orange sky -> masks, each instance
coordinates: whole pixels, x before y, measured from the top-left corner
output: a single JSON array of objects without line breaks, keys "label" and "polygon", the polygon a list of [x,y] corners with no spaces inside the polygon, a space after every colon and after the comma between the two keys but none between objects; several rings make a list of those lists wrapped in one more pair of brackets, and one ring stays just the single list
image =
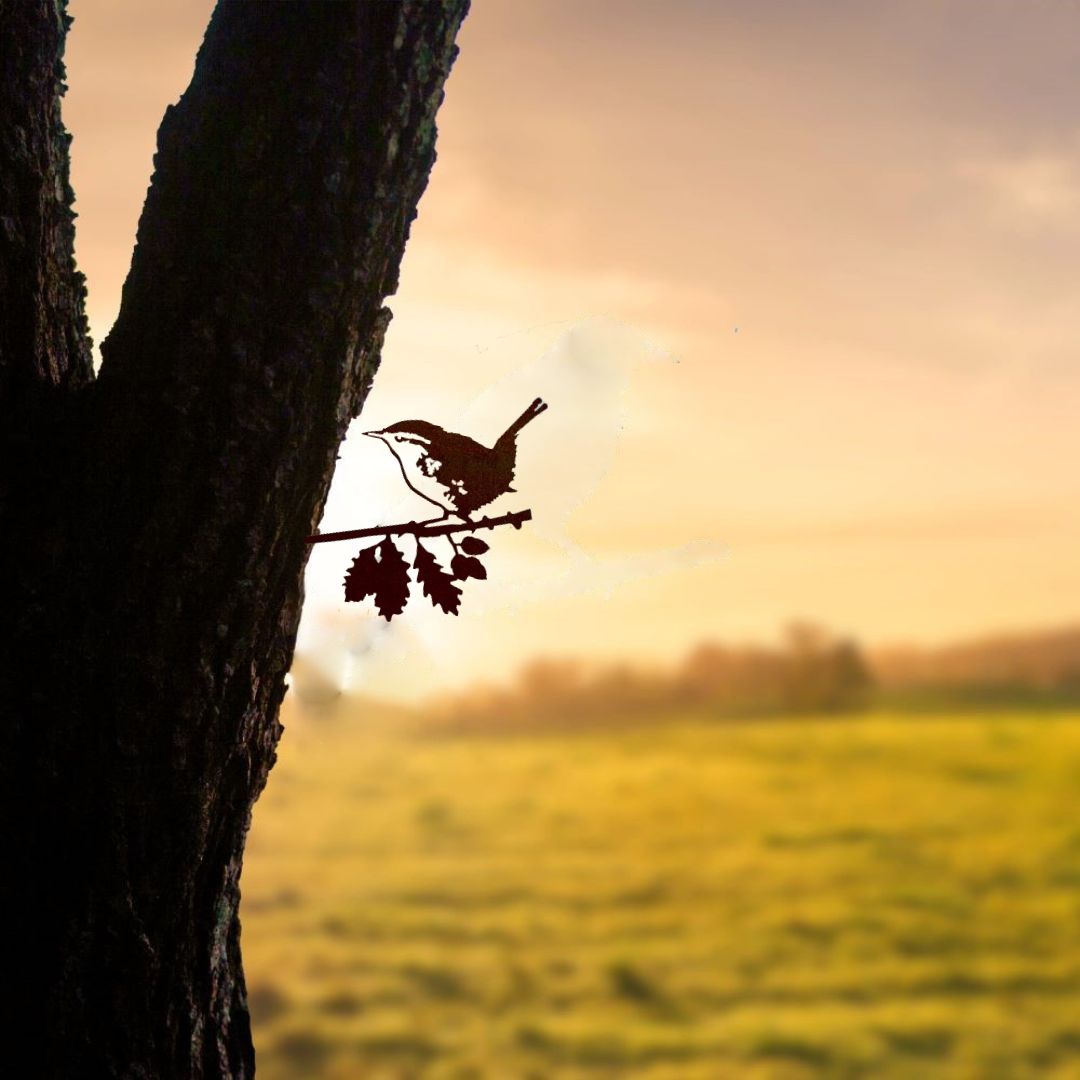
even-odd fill
[{"label": "orange sky", "polygon": [[[376,692],[406,695],[490,675],[539,650],[669,657],[701,637],[765,637],[799,614],[871,640],[934,640],[996,628],[1073,621],[1080,607],[1080,362],[1080,12],[1070,5],[1016,5],[1005,1],[901,4],[608,0],[474,0],[440,120],[439,159],[409,244],[384,361],[360,429],[414,416],[494,437],[536,387],[553,398],[551,411],[523,434],[522,495],[538,514],[536,531],[496,537],[490,580],[467,591],[460,620],[426,612],[419,598],[389,627],[338,596],[350,545],[326,545],[312,561],[301,646],[342,678]],[[115,316],[162,109],[184,89],[210,5],[200,0],[74,0],[65,119],[72,131],[79,263],[89,276],[91,327],[99,340]],[[389,455],[371,440],[349,439],[323,528],[364,526],[395,510],[398,481]],[[584,383],[582,363],[603,378]]]}]

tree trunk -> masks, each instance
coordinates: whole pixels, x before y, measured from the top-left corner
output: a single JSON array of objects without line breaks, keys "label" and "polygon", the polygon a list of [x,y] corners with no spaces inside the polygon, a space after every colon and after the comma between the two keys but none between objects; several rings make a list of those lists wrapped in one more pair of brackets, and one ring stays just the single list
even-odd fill
[{"label": "tree trunk", "polygon": [[2,909],[12,1004],[2,1012],[4,1074],[22,1077],[249,1077],[254,1067],[239,945],[239,874],[250,811],[274,762],[279,710],[301,608],[303,568],[346,428],[361,408],[377,367],[403,247],[434,158],[434,119],[468,0],[220,3],[211,20],[190,87],[162,121],[153,177],[117,322],[104,345],[102,373],[94,379],[83,311],[83,279],[74,268],[66,135],[59,117],[66,16],[62,0],[0,0],[0,663],[0,769],[4,854]]}]

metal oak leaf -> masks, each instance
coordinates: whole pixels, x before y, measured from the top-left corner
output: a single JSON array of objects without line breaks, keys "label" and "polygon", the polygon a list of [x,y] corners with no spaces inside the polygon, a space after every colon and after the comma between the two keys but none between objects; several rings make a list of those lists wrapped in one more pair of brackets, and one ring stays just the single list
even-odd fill
[{"label": "metal oak leaf", "polygon": [[386,538],[379,546],[379,572],[378,583],[374,598],[380,614],[389,621],[396,615],[403,611],[409,596],[409,580],[408,565],[403,555],[390,539]]},{"label": "metal oak leaf", "polygon": [[344,580],[346,602],[358,602],[374,595],[377,587],[376,577],[378,572],[376,553],[378,544],[360,551],[354,560]]},{"label": "metal oak leaf", "polygon": [[415,563],[418,580],[423,587],[424,594],[429,597],[432,603],[446,613],[457,615],[459,611],[461,591],[454,583],[453,577],[440,565],[432,554],[418,540]]},{"label": "metal oak leaf", "polygon": [[371,595],[379,612],[388,621],[403,611],[409,595],[408,565],[398,549],[388,537],[377,545],[364,549],[358,554],[345,578],[345,601],[359,602]]}]

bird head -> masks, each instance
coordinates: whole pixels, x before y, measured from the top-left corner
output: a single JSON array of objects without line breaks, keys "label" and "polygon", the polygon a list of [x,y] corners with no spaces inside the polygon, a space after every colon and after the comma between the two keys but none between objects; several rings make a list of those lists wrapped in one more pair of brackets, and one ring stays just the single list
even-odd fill
[{"label": "bird head", "polygon": [[431,440],[418,424],[412,425],[407,421],[380,430],[364,432],[363,434],[383,442],[403,465],[415,465],[428,454]]}]

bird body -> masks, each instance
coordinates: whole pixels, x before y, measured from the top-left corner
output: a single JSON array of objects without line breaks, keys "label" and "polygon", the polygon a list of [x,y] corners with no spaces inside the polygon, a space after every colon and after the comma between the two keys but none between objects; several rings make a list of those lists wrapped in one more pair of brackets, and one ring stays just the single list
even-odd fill
[{"label": "bird body", "polygon": [[447,431],[437,425],[421,420],[402,421],[379,431],[364,433],[384,442],[397,459],[406,483],[414,492],[443,510],[445,516],[452,513],[468,521],[472,513],[512,490],[516,460],[516,440],[518,432],[549,406],[537,398],[489,449],[465,435]]}]

